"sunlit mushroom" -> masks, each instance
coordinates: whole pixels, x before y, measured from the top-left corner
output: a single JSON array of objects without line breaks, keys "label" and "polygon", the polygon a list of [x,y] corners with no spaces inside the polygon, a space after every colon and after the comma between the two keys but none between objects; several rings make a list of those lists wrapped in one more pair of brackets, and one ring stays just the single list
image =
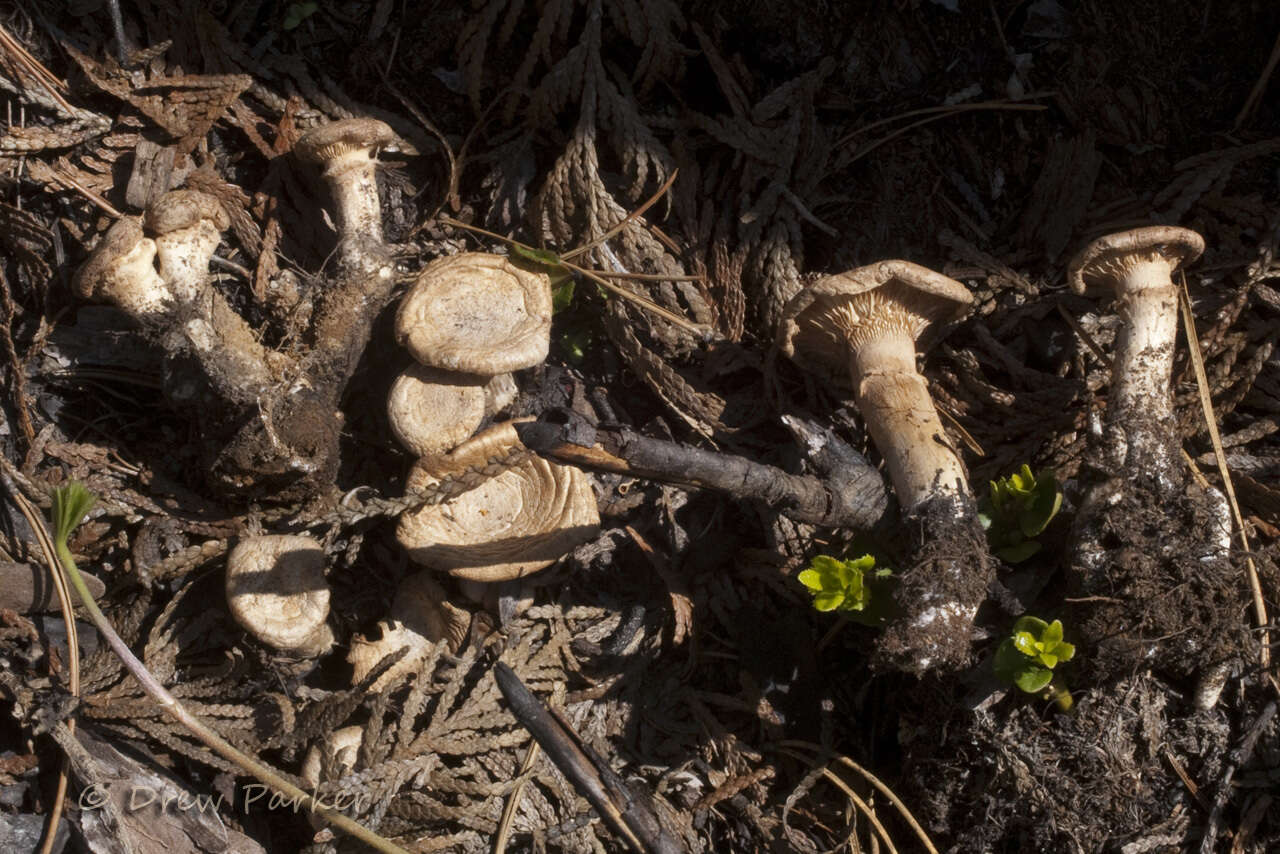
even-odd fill
[{"label": "sunlit mushroom", "polygon": [[1114,293],[1122,322],[1116,341],[1107,414],[1109,463],[1133,476],[1153,477],[1167,493],[1181,482],[1177,430],[1174,422],[1171,386],[1178,320],[1178,297],[1171,273],[1181,264],[1196,260],[1204,250],[1204,239],[1195,231],[1171,226],[1154,226],[1108,235],[1093,241],[1070,262],[1067,279],[1075,293],[1097,290]]},{"label": "sunlit mushroom", "polygon": [[154,263],[157,250],[154,241],[145,236],[139,219],[135,217],[122,217],[107,231],[75,276],[73,286],[79,297],[112,303],[141,323],[159,322],[170,316],[175,304],[172,293],[157,271]]},{"label": "sunlit mushroom", "polygon": [[971,296],[962,283],[908,261],[886,261],[813,281],[787,304],[779,334],[779,348],[797,363],[852,385],[854,400],[872,438],[881,453],[904,514],[913,521],[909,528],[918,538],[915,564],[902,575],[896,596],[903,617],[885,632],[881,653],[899,667],[919,673],[933,667],[957,666],[967,658],[972,621],[993,574],[962,461],[945,433],[923,377],[916,368],[917,345],[933,323],[957,319],[969,307]]},{"label": "sunlit mushroom", "polygon": [[405,674],[417,668],[436,644],[444,644],[448,651],[455,652],[462,646],[470,626],[470,614],[448,601],[446,591],[426,572],[420,572],[404,580],[397,591],[388,620],[378,624],[382,635],[374,641],[358,635],[353,638],[348,658],[353,667],[353,684],[360,684],[383,659],[407,646],[409,651],[375,680],[370,690],[378,692],[398,683]]},{"label": "sunlit mushroom", "polygon": [[440,454],[453,448],[473,434],[485,417],[487,378],[445,371],[415,364],[402,373],[393,383],[388,396],[388,414],[390,426],[398,441],[407,449],[420,457]]},{"label": "sunlit mushroom", "polygon": [[549,349],[552,302],[549,276],[503,256],[480,253],[465,253],[437,259],[424,269],[401,304],[396,320],[396,339],[422,364],[458,372],[492,376],[535,366],[545,360]]},{"label": "sunlit mushroom", "polygon": [[[597,533],[600,521],[595,499],[586,475],[577,468],[555,464],[538,457],[529,457],[450,501],[402,515],[396,534],[414,562],[464,578],[480,581],[499,581],[525,576],[545,568]],[[513,424],[503,423],[480,433],[448,454],[421,460],[409,474],[407,488],[410,492],[438,482],[440,478],[482,465],[509,448],[520,446]]]},{"label": "sunlit mushroom", "polygon": [[325,579],[325,554],[319,543],[309,537],[298,535],[259,535],[242,540],[231,552],[227,560],[226,591],[229,608],[237,623],[260,641],[284,653],[301,658],[317,657],[328,650],[335,639],[328,623],[330,591]]}]

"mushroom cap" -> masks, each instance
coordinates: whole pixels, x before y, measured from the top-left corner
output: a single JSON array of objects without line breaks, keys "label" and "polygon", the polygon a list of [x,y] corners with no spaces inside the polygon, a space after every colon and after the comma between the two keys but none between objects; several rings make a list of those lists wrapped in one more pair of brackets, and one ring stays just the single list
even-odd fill
[{"label": "mushroom cap", "polygon": [[[359,749],[363,740],[364,726],[354,725],[330,731],[320,743],[313,744],[307,751],[299,776],[307,783],[309,788],[315,789],[323,782],[342,778],[354,768],[358,760]],[[328,779],[322,779],[322,769],[327,759],[330,771]]]},{"label": "mushroom cap", "polygon": [[1080,294],[1114,285],[1116,279],[1128,266],[1162,257],[1175,269],[1179,264],[1193,262],[1203,253],[1205,246],[1203,237],[1197,232],[1179,227],[1161,225],[1134,229],[1103,236],[1090,243],[1073,258],[1068,268],[1068,281],[1074,293]]},{"label": "mushroom cap", "polygon": [[109,301],[140,318],[164,310],[172,296],[154,266],[157,249],[155,242],[144,235],[140,220],[135,217],[122,217],[111,226],[73,278],[73,288],[80,298]]},{"label": "mushroom cap", "polygon": [[545,361],[549,347],[553,307],[549,275],[523,267],[506,256],[483,253],[464,253],[437,259],[425,268],[402,303],[396,317],[396,338],[422,364],[460,372],[491,376],[531,367]]},{"label": "mushroom cap", "polygon": [[388,396],[388,416],[393,433],[404,447],[419,457],[438,454],[448,451],[473,434],[485,417],[487,378],[449,372],[414,363],[394,381]]},{"label": "mushroom cap", "polygon": [[318,164],[325,164],[338,159],[343,155],[358,151],[367,152],[366,156],[371,158],[375,151],[393,142],[396,137],[391,128],[384,122],[370,118],[354,118],[329,123],[309,130],[300,137],[294,147],[296,155],[305,161]]},{"label": "mushroom cap", "polygon": [[229,608],[236,622],[261,641],[284,652],[304,658],[319,656],[333,644],[333,634],[327,624],[330,594],[324,575],[325,555],[319,543],[309,537],[298,535],[263,535],[246,538],[231,551],[227,563],[226,590]]},{"label": "mushroom cap", "polygon": [[436,582],[428,570],[411,576],[402,581],[393,600],[390,617],[419,633],[434,643],[444,642],[451,653],[461,648],[470,629],[471,613],[452,604],[444,588]]},{"label": "mushroom cap", "polygon": [[909,261],[887,260],[839,274],[815,278],[786,304],[776,340],[780,351],[802,367],[844,385],[849,385],[850,348],[893,327],[907,332],[922,351],[935,342],[925,337],[926,330],[937,321],[959,319],[972,303],[972,295],[961,282]]},{"label": "mushroom cap", "polygon": [[219,233],[230,227],[230,218],[222,204],[213,196],[197,190],[174,190],[164,194],[149,205],[144,213],[143,224],[147,232],[156,236],[167,235],[197,226],[206,221],[210,222]]},{"label": "mushroom cap", "polygon": [[[401,515],[396,536],[415,562],[463,578],[479,581],[502,581],[528,575],[545,568],[597,533],[600,521],[596,501],[588,479],[582,470],[530,457],[447,502]],[[407,490],[420,489],[437,482],[440,478],[486,462],[505,449],[520,446],[512,422],[496,425],[469,440],[447,455],[420,460],[408,477]]]}]

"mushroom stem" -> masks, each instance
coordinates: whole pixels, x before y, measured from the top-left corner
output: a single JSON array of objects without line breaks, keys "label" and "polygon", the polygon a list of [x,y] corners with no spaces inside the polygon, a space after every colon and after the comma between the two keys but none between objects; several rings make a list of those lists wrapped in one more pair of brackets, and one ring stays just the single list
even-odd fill
[{"label": "mushroom stem", "polygon": [[894,489],[904,512],[910,514],[927,500],[951,496],[958,498],[968,494],[967,478],[961,461],[946,440],[943,428],[924,379],[916,369],[914,340],[908,333],[888,328],[881,336],[863,343],[849,354],[856,403],[876,446],[884,457]]},{"label": "mushroom stem", "polygon": [[1114,461],[1129,472],[1166,473],[1177,464],[1173,443],[1171,382],[1177,329],[1177,292],[1170,277],[1175,263],[1158,254],[1137,265],[1117,282],[1118,308],[1123,324],[1117,338],[1112,378],[1112,398],[1108,406],[1108,425],[1114,452],[1121,458]]}]

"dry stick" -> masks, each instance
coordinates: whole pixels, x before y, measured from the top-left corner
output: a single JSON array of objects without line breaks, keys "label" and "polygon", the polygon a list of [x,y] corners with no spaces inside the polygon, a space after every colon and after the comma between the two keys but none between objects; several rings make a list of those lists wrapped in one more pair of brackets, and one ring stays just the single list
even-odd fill
[{"label": "dry stick", "polygon": [[264,764],[238,750],[185,708],[146,668],[133,654],[98,607],[65,546],[55,545],[60,562],[99,633],[148,695],[158,703],[163,711],[190,732],[216,754],[233,763],[269,787],[308,807],[331,824],[384,854],[409,854],[404,849],[376,834],[344,815],[326,806]]},{"label": "dry stick", "polygon": [[[78,635],[70,593],[66,580],[58,570],[56,550],[42,519],[33,506],[6,476],[4,480],[14,500],[40,544],[50,576],[53,580],[67,633],[68,648],[69,690],[72,696],[78,698],[80,694],[80,668]],[[70,759],[64,754],[59,769],[54,798],[45,823],[40,854],[50,854],[57,835],[57,829],[65,800]],[[68,731],[74,735],[76,723],[73,717],[67,721]]]},{"label": "dry stick", "polygon": [[1263,671],[1277,688],[1274,674],[1271,674],[1270,641],[1267,612],[1258,574],[1252,555],[1248,536],[1235,494],[1220,437],[1209,391],[1209,385],[1205,370],[1186,283],[1183,275],[1179,295],[1190,357],[1195,373],[1201,405],[1220,473],[1244,553],[1256,620],[1261,631],[1260,663]]},{"label": "dry stick", "polygon": [[1277,34],[1277,38],[1267,62],[1262,72],[1233,123],[1233,130],[1237,130],[1257,107],[1267,87],[1270,78],[1275,69],[1280,62],[1280,34]]},{"label": "dry stick", "polygon": [[[850,165],[895,138],[919,127],[958,113],[979,110],[1042,111],[1048,108],[1042,105],[1001,102],[980,102],[982,103],[923,109],[910,112],[876,122],[851,132],[844,137],[837,143],[837,147],[847,144],[855,135],[873,127],[913,115],[928,113],[939,113],[909,124],[896,130],[858,150],[845,165]],[[1043,97],[1050,93],[1034,93],[1028,97]]]},{"label": "dry stick", "polygon": [[668,178],[664,183],[653,195],[634,210],[630,212],[622,220],[599,237],[583,246],[569,251],[562,256],[562,260],[571,259],[587,252],[610,239],[622,231],[626,225],[641,216],[667,192],[674,182],[679,172],[678,168],[673,170]]},{"label": "dry stick", "polygon": [[[929,854],[939,854],[925,831],[899,797],[885,784],[869,771],[846,756],[836,754],[835,760],[860,774],[888,799],[894,805],[922,842]],[[801,740],[783,740],[778,745],[785,747],[799,747],[822,753],[830,753],[819,745]]]},{"label": "dry stick", "polygon": [[739,499],[757,499],[797,520],[821,525],[871,530],[883,519],[889,502],[879,473],[867,464],[847,472],[840,490],[816,477],[793,475],[775,467],[740,457],[646,437],[622,428],[596,428],[595,444],[589,447],[570,442],[561,426],[540,421],[515,425],[522,444],[543,457],[585,468],[725,492]]},{"label": "dry stick", "polygon": [[[839,788],[854,803],[858,810],[869,820],[880,839],[892,854],[897,854],[897,850],[888,833],[876,816],[873,809],[849,787],[847,783],[825,766],[821,769],[823,775]],[[786,748],[779,748],[779,752],[789,756],[807,765],[811,760],[801,754]]]},{"label": "dry stick", "polygon": [[493,847],[494,854],[504,854],[516,810],[522,800],[524,788],[530,776],[534,764],[542,752],[537,740],[531,740],[521,767],[507,799],[494,840]]}]

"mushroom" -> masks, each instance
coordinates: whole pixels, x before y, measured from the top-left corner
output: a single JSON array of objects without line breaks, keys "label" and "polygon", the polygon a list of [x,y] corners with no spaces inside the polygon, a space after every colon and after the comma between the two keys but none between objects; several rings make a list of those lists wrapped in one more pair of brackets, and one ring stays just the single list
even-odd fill
[{"label": "mushroom", "polygon": [[324,577],[325,554],[320,544],[309,537],[298,535],[259,535],[242,540],[230,553],[227,564],[226,591],[230,610],[237,623],[261,641],[287,654],[301,658],[317,657],[327,651],[335,639],[328,623],[330,592]]},{"label": "mushroom", "polygon": [[299,776],[313,792],[323,783],[341,779],[355,768],[363,739],[364,727],[359,724],[334,730],[327,734],[319,744],[313,744],[306,753]]},{"label": "mushroom", "polygon": [[420,572],[402,581],[393,601],[389,621],[380,622],[381,638],[373,641],[359,635],[353,637],[348,659],[353,667],[353,684],[360,684],[384,658],[406,646],[410,650],[375,681],[369,689],[376,693],[398,683],[404,674],[419,667],[435,645],[443,643],[449,652],[456,652],[462,645],[470,628],[471,614],[449,602],[445,590],[426,572]]},{"label": "mushroom", "polygon": [[172,292],[154,267],[157,250],[156,243],[145,235],[138,217],[122,217],[107,231],[76,275],[73,284],[78,297],[111,302],[141,323],[158,323],[169,317],[174,305]]},{"label": "mushroom", "polygon": [[933,321],[957,319],[969,306],[972,299],[964,284],[907,261],[887,261],[815,280],[790,301],[786,309],[780,334],[780,350],[803,367],[851,377],[855,401],[872,437],[885,460],[899,502],[909,515],[930,498],[969,495],[964,466],[947,440],[923,377],[916,370],[916,343]]},{"label": "mushroom", "polygon": [[419,457],[440,454],[453,448],[473,434],[484,418],[486,407],[486,379],[465,374],[458,374],[414,364],[394,381],[388,396],[388,417],[393,432],[402,445]]},{"label": "mushroom", "polygon": [[144,229],[154,238],[161,277],[169,286],[177,299],[187,302],[195,302],[204,295],[209,273],[209,263],[221,240],[221,233],[229,227],[230,219],[222,205],[213,196],[194,190],[176,190],[165,193],[148,207],[143,218]]},{"label": "mushroom", "polygon": [[880,656],[905,670],[919,673],[937,666],[959,666],[967,657],[972,621],[994,575],[962,462],[946,436],[924,379],[916,369],[916,346],[932,323],[959,318],[972,301],[967,289],[958,281],[909,262],[893,259],[813,281],[787,303],[777,338],[780,350],[802,366],[851,381],[855,403],[885,461],[891,481],[916,542],[914,564],[902,575],[895,595],[902,617],[883,634]]},{"label": "mushroom", "polygon": [[[401,516],[396,536],[415,562],[463,578],[480,581],[501,581],[529,575],[547,567],[597,532],[600,521],[595,499],[586,475],[580,469],[560,465],[532,456],[485,480],[481,484],[443,504],[431,505]],[[411,491],[429,486],[445,476],[483,465],[505,450],[521,445],[511,422],[489,428],[444,456],[423,458],[410,473],[406,488]]]},{"label": "mushroom", "polygon": [[381,210],[376,180],[377,153],[396,139],[389,125],[376,119],[356,118],[334,122],[312,129],[299,138],[294,149],[300,159],[318,165],[336,203],[340,254],[345,264],[369,272],[383,265]]},{"label": "mushroom", "polygon": [[489,416],[494,415],[507,407],[515,398],[519,390],[512,373],[502,373],[492,377],[484,387],[484,415]]},{"label": "mushroom", "polygon": [[464,253],[437,259],[424,269],[400,306],[396,319],[396,338],[421,364],[459,372],[490,376],[531,367],[544,361],[549,350],[552,303],[549,275],[525,267],[509,257],[482,253]]},{"label": "mushroom", "polygon": [[1177,290],[1170,277],[1179,264],[1196,260],[1204,250],[1204,239],[1195,231],[1171,226],[1153,226],[1107,235],[1092,242],[1073,259],[1068,268],[1068,281],[1077,295],[1102,288],[1114,290],[1122,323],[1116,342],[1107,419],[1109,463],[1132,477],[1152,475],[1166,493],[1181,481],[1171,390],[1171,382],[1178,321]]}]

